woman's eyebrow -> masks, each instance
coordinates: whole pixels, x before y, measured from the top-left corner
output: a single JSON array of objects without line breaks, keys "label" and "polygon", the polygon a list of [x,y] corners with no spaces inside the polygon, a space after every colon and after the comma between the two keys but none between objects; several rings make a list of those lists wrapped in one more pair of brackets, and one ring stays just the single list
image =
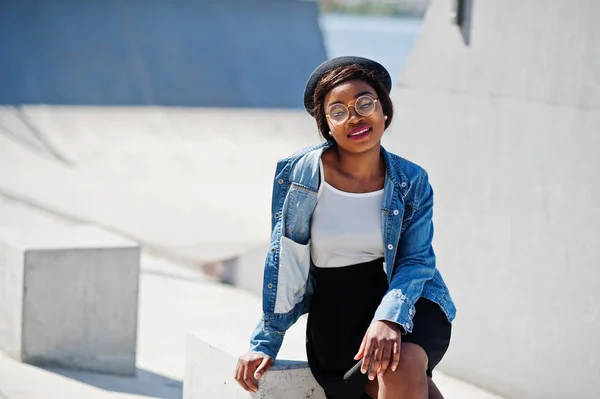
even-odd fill
[{"label": "woman's eyebrow", "polygon": [[[354,96],[355,99],[363,95],[367,94],[374,95],[373,93],[367,90],[359,93]],[[328,103],[328,107],[335,104],[342,103],[341,101],[334,101],[336,102],[332,102]]]}]

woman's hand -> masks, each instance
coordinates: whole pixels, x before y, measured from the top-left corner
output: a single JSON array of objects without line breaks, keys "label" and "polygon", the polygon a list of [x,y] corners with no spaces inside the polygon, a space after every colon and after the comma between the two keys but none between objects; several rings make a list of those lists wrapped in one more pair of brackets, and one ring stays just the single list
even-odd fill
[{"label": "woman's hand", "polygon": [[[400,358],[401,340],[401,329],[399,325],[393,322],[385,320],[381,321],[376,321],[372,323],[365,334],[359,350],[354,359],[358,360],[362,358],[361,372],[365,374],[369,371],[369,380],[374,380],[376,374],[383,375],[391,364],[391,370],[394,371],[398,366]],[[369,369],[369,364],[371,364],[370,372]]]},{"label": "woman's hand", "polygon": [[255,380],[260,379],[265,372],[270,368],[274,361],[271,357],[261,353],[249,352],[239,358],[237,364],[235,372],[235,378],[242,388],[249,392],[258,392],[258,387]]}]

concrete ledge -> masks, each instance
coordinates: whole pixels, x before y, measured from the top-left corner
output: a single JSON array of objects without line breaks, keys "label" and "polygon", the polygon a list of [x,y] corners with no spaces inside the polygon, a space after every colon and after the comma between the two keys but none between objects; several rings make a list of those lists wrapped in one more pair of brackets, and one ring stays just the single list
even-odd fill
[{"label": "concrete ledge", "polygon": [[196,332],[188,334],[185,377],[184,381],[183,398],[188,399],[216,398],[223,399],[261,398],[284,399],[325,399],[325,395],[322,389],[314,379],[306,361],[295,361],[277,360],[259,382],[259,392],[251,394],[244,391],[233,378],[234,371],[238,356],[233,354],[227,349],[214,342],[214,337],[204,338],[202,334]]},{"label": "concrete ledge", "polygon": [[137,244],[106,232],[94,226],[81,225],[33,226],[0,227],[0,348],[14,359],[38,365],[49,365],[116,374],[133,375],[135,371],[137,332],[138,287],[140,250]]}]

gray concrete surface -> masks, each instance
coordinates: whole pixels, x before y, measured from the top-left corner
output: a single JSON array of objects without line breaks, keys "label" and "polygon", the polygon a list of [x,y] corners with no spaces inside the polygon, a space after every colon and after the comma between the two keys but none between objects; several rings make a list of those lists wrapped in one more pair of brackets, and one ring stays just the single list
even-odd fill
[{"label": "gray concrete surface", "polygon": [[268,240],[270,225],[270,196],[275,165],[278,159],[319,141],[314,122],[306,112],[286,111],[161,108],[122,108],[56,107],[40,106],[20,108],[0,107],[0,192],[82,222],[93,222],[179,260],[197,264],[204,264],[231,258]]},{"label": "gray concrete surface", "polygon": [[426,167],[436,194],[435,219],[437,261],[450,287],[458,309],[450,349],[441,367],[444,371],[509,397],[521,399],[550,398],[592,399],[600,397],[600,290],[599,248],[600,236],[600,76],[600,3],[596,1],[519,0],[477,1],[473,2],[471,46],[465,46],[457,27],[448,22],[453,0],[433,1],[419,38],[393,93],[396,110],[395,128],[402,130],[401,137],[388,136],[402,155]]},{"label": "gray concrete surface", "polygon": [[[19,362],[0,352],[0,391],[9,399],[122,399],[145,398],[182,399],[182,382],[185,378],[186,338],[189,332],[202,332],[204,338],[213,342],[226,342],[229,350],[240,354],[248,348],[248,336],[260,314],[260,298],[237,289],[212,282],[201,273],[183,265],[143,252],[141,259],[139,322],[137,347],[136,376],[130,378],[119,376],[53,368],[42,368]],[[78,224],[67,220],[61,220],[52,215],[0,196],[0,225],[60,224],[67,226]],[[502,399],[439,372],[433,377],[448,399]],[[298,361],[305,360],[304,343],[305,318],[303,318],[287,333],[280,357]],[[224,374],[231,373],[231,387],[235,388],[232,371],[223,369],[217,372]],[[209,363],[211,359],[199,359]]]},{"label": "gray concrete surface", "polygon": [[0,307],[0,347],[14,358],[30,363],[129,375],[135,372],[137,325],[139,257],[140,250],[138,245],[93,226],[35,225],[25,224],[0,227],[0,251],[3,261],[0,270],[0,285],[2,289]]},{"label": "gray concrete surface", "polygon": [[[159,385],[154,379],[150,381],[144,378],[125,378],[120,376],[101,374],[89,374],[79,371],[66,372],[62,369],[57,372],[41,368],[24,363],[18,362],[0,352],[0,388],[7,399],[138,399],[151,397],[166,399],[181,399],[181,388],[178,392],[171,387],[171,395],[165,395],[165,384]],[[126,383],[135,389],[122,389]],[[84,376],[92,376],[87,381]],[[149,395],[142,395],[145,391]]]}]

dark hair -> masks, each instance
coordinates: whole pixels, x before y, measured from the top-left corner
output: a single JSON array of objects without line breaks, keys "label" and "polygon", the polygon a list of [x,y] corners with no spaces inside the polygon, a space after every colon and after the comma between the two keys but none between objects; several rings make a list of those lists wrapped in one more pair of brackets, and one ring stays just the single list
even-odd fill
[{"label": "dark hair", "polygon": [[391,99],[388,92],[375,73],[356,64],[352,65],[335,68],[328,73],[320,80],[315,89],[313,97],[314,105],[313,111],[319,132],[324,139],[331,142],[335,142],[329,131],[329,126],[325,115],[324,102],[325,96],[336,86],[350,80],[363,80],[375,89],[384,113],[387,117],[385,124],[386,130],[393,119],[393,107]]}]

